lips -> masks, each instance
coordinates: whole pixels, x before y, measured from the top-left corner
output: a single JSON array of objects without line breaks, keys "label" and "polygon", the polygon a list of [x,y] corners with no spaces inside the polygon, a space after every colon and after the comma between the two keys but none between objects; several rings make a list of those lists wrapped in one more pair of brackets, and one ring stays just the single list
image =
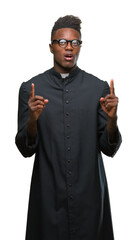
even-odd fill
[{"label": "lips", "polygon": [[70,54],[68,53],[64,55],[65,60],[67,61],[71,61],[73,58],[73,54]]}]

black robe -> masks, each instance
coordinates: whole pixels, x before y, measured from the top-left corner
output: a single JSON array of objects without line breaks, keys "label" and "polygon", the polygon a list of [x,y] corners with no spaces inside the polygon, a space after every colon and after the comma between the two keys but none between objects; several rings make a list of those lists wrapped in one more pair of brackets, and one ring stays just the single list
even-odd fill
[{"label": "black robe", "polygon": [[[16,143],[18,148],[24,157],[29,157],[35,154],[35,159],[31,184],[26,235],[26,240],[69,240],[73,239],[78,240],[114,240],[111,216],[109,199],[107,182],[101,154],[101,151],[108,156],[114,156],[120,145],[121,141],[121,136],[118,129],[115,143],[110,143],[106,126],[107,122],[107,116],[102,110],[99,101],[102,96],[106,96],[109,92],[109,87],[107,82],[100,80],[94,76],[85,72],[77,67],[67,78],[63,79],[53,68],[41,74],[22,84],[20,89],[19,96],[18,131],[16,138]],[[28,100],[30,95],[31,83],[35,83],[35,94],[42,96],[50,101],[44,109],[37,122],[38,131],[35,144],[29,147],[28,138],[26,131],[26,126],[28,118]]]}]

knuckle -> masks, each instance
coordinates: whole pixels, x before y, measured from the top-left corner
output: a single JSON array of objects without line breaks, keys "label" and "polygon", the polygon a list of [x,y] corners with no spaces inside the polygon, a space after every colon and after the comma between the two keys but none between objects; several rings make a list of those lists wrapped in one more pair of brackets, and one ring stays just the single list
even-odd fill
[{"label": "knuckle", "polygon": [[45,99],[41,96],[37,95],[34,97],[38,100],[43,100]]},{"label": "knuckle", "polygon": [[39,100],[37,100],[37,104],[39,105],[43,105],[44,104],[43,101]]},{"label": "knuckle", "polygon": [[43,108],[43,106],[41,105],[36,106],[38,107],[38,110],[42,110]]}]

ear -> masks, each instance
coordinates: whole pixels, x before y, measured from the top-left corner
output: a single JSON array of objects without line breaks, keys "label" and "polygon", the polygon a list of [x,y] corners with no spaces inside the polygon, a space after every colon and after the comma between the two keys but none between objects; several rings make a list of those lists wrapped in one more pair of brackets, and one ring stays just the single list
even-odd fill
[{"label": "ear", "polygon": [[53,45],[51,44],[49,44],[50,51],[53,55],[54,50],[53,52]]}]

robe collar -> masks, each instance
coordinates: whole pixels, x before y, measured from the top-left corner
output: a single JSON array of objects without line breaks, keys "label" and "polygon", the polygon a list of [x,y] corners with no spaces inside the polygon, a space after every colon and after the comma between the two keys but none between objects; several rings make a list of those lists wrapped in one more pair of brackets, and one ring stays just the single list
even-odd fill
[{"label": "robe collar", "polygon": [[[71,72],[70,71],[68,78],[67,76],[68,80],[70,80],[71,81],[73,77],[74,77],[79,73],[80,69],[81,68],[77,67]],[[62,78],[61,74],[55,71],[54,67],[50,69],[50,73],[59,79],[63,79]]]}]

